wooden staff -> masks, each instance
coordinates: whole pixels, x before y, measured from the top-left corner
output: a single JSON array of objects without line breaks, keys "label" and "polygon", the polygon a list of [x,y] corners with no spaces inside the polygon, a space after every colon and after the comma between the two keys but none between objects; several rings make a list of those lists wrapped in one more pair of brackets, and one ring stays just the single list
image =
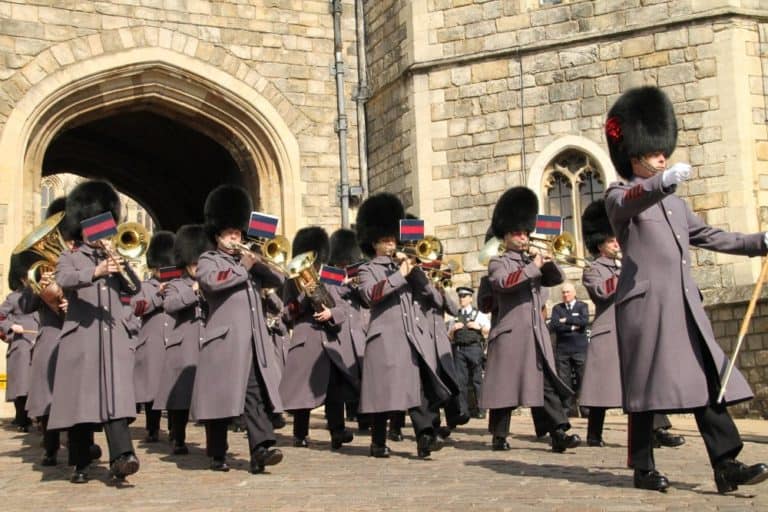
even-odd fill
[{"label": "wooden staff", "polygon": [[758,299],[761,294],[762,287],[765,279],[768,274],[768,257],[764,263],[758,280],[756,284],[745,316],[743,319],[738,335],[737,342],[721,382],[720,392],[719,392],[716,403],[720,403],[724,398],[726,391],[726,387],[734,367],[736,359],[743,341],[747,333],[751,317],[753,314]]}]

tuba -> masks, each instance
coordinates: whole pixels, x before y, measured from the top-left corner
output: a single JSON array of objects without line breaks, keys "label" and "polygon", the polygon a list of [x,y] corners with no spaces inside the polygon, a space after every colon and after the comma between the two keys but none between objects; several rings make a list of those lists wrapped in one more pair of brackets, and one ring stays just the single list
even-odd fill
[{"label": "tuba", "polygon": [[295,282],[299,292],[303,292],[311,300],[313,307],[316,312],[321,312],[324,307],[329,309],[335,307],[335,301],[319,278],[318,274],[314,266],[316,255],[314,251],[310,251],[298,255],[293,258],[288,265],[288,269],[289,277]]},{"label": "tuba", "polygon": [[27,280],[32,291],[40,296],[43,301],[55,311],[59,312],[58,306],[63,298],[63,292],[55,281],[48,285],[44,290],[41,286],[40,282],[44,273],[55,271],[58,260],[62,252],[68,249],[67,245],[57,227],[66,213],[60,212],[50,217],[37,226],[17,244],[13,251],[14,255],[29,251],[43,258],[34,262],[27,271]]}]

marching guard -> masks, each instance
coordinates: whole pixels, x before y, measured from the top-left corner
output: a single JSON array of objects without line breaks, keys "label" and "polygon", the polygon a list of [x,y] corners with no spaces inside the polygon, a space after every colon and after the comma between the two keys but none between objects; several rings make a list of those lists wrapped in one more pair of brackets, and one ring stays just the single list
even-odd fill
[{"label": "marching guard", "polygon": [[708,452],[718,493],[733,491],[740,485],[756,484],[768,478],[768,467],[764,464],[746,465],[735,459],[744,445],[726,406],[752,398],[752,393],[744,377],[735,369],[722,403],[715,402],[720,389],[721,373],[728,361],[715,338],[690,267],[690,246],[749,256],[766,255],[767,234],[730,233],[707,225],[674,193],[678,184],[690,178],[690,166],[681,162],[667,169],[668,159],[676,147],[677,124],[672,104],[666,94],[656,87],[641,87],[627,90],[610,109],[605,127],[610,155],[615,168],[628,183],[613,183],[606,193],[606,210],[623,252],[622,269],[615,291],[616,322],[625,410],[629,413],[630,454],[634,470],[634,485],[639,488],[664,491],[669,487],[668,478],[656,470],[653,454],[653,418],[655,412],[689,411],[694,414]]}]

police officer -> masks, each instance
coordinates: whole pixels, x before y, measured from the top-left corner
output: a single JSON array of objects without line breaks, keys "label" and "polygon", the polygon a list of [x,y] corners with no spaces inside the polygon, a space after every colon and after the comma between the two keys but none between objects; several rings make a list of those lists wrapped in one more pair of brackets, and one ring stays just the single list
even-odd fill
[{"label": "police officer", "polygon": [[[479,397],[482,380],[482,369],[485,339],[490,329],[490,321],[488,317],[472,305],[473,288],[465,286],[461,286],[456,289],[459,300],[459,310],[456,319],[450,327],[449,334],[453,347],[454,360],[459,381],[461,406],[461,410],[469,410],[469,395],[470,385],[475,397]],[[472,416],[478,418],[485,418],[485,413],[476,406],[475,410],[470,411]]]}]

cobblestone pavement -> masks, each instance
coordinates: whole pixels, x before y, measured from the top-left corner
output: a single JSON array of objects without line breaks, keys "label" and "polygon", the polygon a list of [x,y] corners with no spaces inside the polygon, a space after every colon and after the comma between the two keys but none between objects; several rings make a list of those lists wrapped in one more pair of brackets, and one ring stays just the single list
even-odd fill
[{"label": "cobblestone pavement", "polygon": [[[657,466],[668,475],[673,487],[667,494],[632,489],[631,471],[626,468],[625,416],[607,416],[605,436],[607,448],[580,447],[562,454],[551,453],[547,443],[534,439],[530,416],[513,416],[510,452],[491,452],[484,421],[476,419],[452,434],[450,444],[427,460],[416,459],[414,440],[409,430],[403,443],[389,442],[394,454],[390,459],[373,459],[367,456],[369,436],[359,435],[339,452],[331,452],[320,414],[312,416],[311,446],[308,450],[290,446],[290,424],[282,430],[278,441],[285,454],[284,462],[260,476],[248,473],[247,442],[242,433],[230,433],[231,472],[218,474],[207,469],[208,461],[203,452],[203,428],[189,426],[190,456],[170,456],[164,432],[158,444],[135,443],[142,469],[120,488],[108,483],[107,464],[103,460],[91,470],[92,481],[82,486],[68,483],[70,468],[62,464],[52,468],[40,467],[40,437],[37,433],[23,434],[12,431],[6,419],[0,430],[0,503],[3,510],[140,511],[193,511],[266,510],[306,511],[409,510],[428,511],[511,510],[624,511],[647,510],[768,510],[768,484],[743,488],[729,496],[717,495],[702,441],[690,416],[673,416],[674,431],[686,435],[687,443],[681,448],[656,450]],[[745,442],[743,462],[768,461],[768,421],[739,419],[738,424]],[[584,436],[585,420],[574,420],[574,431]],[[134,426],[133,439],[143,439],[144,431]],[[107,452],[103,434],[97,434],[97,441]],[[60,450],[59,461],[66,461],[66,449]]]}]

